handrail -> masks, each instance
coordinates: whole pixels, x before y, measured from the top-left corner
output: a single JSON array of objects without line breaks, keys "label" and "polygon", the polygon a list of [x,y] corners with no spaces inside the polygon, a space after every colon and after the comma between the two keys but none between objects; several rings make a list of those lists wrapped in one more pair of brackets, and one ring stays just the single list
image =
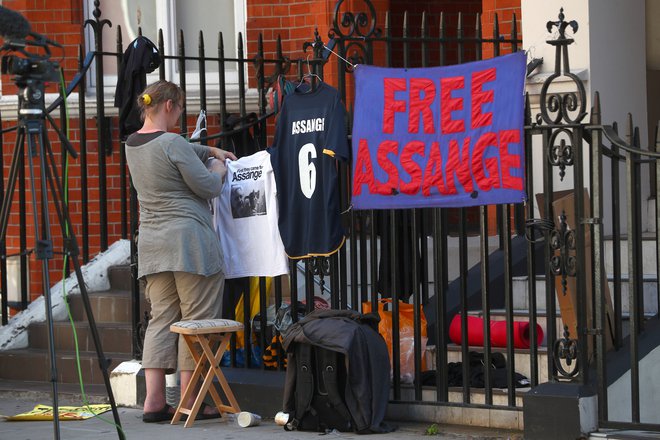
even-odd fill
[{"label": "handrail", "polygon": [[[608,140],[618,147],[630,153],[649,156],[649,157],[660,158],[660,152],[656,152],[648,150],[643,150],[632,146],[619,137],[618,134],[611,125],[603,125],[602,130]],[[656,147],[660,146],[660,141],[656,140]]]},{"label": "handrail", "polygon": [[[95,56],[94,52],[88,52],[83,62],[83,69],[77,73],[72,80],[65,93],[67,98],[80,83],[91,66],[91,64]],[[47,108],[46,112],[50,113],[58,107],[62,103],[63,99],[61,95]]]}]

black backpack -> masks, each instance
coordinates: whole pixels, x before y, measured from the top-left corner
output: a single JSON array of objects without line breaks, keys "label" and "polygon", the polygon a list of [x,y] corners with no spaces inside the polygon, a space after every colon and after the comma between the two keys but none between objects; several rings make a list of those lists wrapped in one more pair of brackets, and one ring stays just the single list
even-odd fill
[{"label": "black backpack", "polygon": [[295,346],[294,353],[297,360],[297,366],[295,386],[295,413],[291,414],[290,420],[285,426],[285,430],[292,430],[324,432],[335,429],[342,432],[353,431],[355,426],[345,402],[344,393],[346,382],[346,373],[345,358],[343,354],[307,344],[300,343]]}]

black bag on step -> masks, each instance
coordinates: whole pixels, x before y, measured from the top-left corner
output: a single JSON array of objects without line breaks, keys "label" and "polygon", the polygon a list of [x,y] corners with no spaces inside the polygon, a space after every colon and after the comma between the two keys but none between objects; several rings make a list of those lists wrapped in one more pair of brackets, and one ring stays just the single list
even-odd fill
[{"label": "black bag on step", "polygon": [[295,386],[295,411],[285,429],[290,430],[313,431],[323,432],[334,429],[343,432],[353,431],[355,426],[345,402],[344,393],[346,382],[346,368],[343,354],[307,344],[297,344],[295,348],[297,371]]}]

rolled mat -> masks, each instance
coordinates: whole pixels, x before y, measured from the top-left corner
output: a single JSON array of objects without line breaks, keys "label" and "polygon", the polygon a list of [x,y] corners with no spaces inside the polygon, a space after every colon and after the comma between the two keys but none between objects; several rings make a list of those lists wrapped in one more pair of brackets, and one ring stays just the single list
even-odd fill
[{"label": "rolled mat", "polygon": [[[483,318],[472,316],[467,316],[467,324],[468,344],[472,346],[484,346]],[[514,321],[513,326],[513,336],[514,348],[529,348],[531,343],[530,339],[531,335],[531,327],[529,322],[519,321]],[[490,321],[490,332],[491,346],[496,347],[506,347],[507,338],[506,331],[506,321]],[[457,313],[453,318],[449,328],[449,336],[452,342],[459,345],[461,344],[462,338],[461,332],[462,328],[461,316]],[[537,330],[537,345],[540,345],[543,340],[544,333],[540,325],[536,324]]]}]

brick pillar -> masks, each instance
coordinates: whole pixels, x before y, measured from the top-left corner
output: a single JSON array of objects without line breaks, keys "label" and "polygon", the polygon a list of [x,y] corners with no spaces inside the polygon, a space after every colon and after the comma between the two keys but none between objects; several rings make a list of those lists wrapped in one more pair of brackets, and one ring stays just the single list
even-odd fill
[{"label": "brick pillar", "polygon": [[[509,38],[511,37],[513,17],[515,15],[517,25],[518,39],[522,39],[522,27],[521,0],[482,0],[482,33],[485,38],[493,38],[495,16],[497,13],[499,26],[499,35]],[[494,57],[493,45],[489,43],[483,45],[483,58],[485,59]],[[500,54],[511,53],[510,44],[502,48]]]}]

